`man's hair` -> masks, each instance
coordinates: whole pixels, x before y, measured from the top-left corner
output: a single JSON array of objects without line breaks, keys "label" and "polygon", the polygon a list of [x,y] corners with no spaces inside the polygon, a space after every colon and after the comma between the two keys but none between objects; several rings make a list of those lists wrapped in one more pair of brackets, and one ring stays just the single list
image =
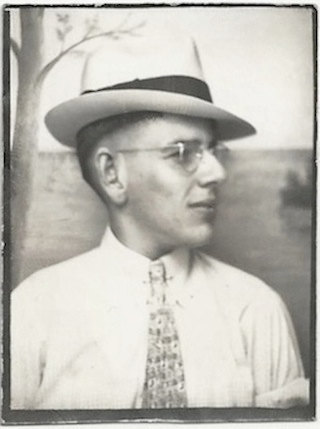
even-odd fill
[{"label": "man's hair", "polygon": [[146,111],[140,112],[133,112],[102,119],[83,127],[77,134],[77,153],[82,174],[85,180],[98,194],[105,202],[105,196],[98,178],[94,163],[93,165],[95,150],[102,138],[107,139],[111,133],[127,128],[142,121],[150,121],[155,120],[164,116],[164,114],[160,112]]}]

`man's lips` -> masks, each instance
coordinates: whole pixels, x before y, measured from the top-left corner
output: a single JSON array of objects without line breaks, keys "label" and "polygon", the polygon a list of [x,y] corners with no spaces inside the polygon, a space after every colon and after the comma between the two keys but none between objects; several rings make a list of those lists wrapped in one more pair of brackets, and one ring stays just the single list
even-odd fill
[{"label": "man's lips", "polygon": [[199,200],[199,201],[189,203],[188,206],[192,208],[198,208],[211,209],[215,208],[216,203],[214,198],[210,198],[210,199]]}]

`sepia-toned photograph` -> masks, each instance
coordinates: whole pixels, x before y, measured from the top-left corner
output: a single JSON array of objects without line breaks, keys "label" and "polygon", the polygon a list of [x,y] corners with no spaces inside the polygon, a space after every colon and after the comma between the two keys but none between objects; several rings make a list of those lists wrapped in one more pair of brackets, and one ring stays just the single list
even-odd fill
[{"label": "sepia-toned photograph", "polygon": [[4,216],[3,345],[2,420],[14,424],[137,422],[311,421],[315,416],[315,95],[316,10],[313,6],[235,5],[143,5],[61,6],[9,5],[3,8],[4,134]]}]

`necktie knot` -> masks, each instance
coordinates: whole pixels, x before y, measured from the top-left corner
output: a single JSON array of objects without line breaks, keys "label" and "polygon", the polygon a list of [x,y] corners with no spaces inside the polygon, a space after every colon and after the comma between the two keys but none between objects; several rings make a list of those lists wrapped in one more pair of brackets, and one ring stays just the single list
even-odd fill
[{"label": "necktie knot", "polygon": [[163,262],[159,260],[155,261],[150,262],[149,272],[150,282],[153,284],[158,283],[162,283],[166,282],[166,273],[165,266]]}]

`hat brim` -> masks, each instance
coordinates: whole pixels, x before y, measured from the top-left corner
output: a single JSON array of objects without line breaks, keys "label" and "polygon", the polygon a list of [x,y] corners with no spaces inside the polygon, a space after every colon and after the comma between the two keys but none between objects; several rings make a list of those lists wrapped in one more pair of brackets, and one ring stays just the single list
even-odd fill
[{"label": "hat brim", "polygon": [[151,90],[124,89],[122,90],[112,90],[97,92],[86,94],[63,103],[49,111],[45,118],[45,122],[49,130],[54,137],[63,144],[72,147],[77,145],[77,134],[83,127],[101,119],[132,112],[145,111],[154,111],[196,117],[211,119],[215,121],[218,129],[218,136],[220,140],[229,140],[242,138],[256,133],[255,128],[251,124],[240,118],[222,109],[217,107],[211,103],[188,95]]}]

